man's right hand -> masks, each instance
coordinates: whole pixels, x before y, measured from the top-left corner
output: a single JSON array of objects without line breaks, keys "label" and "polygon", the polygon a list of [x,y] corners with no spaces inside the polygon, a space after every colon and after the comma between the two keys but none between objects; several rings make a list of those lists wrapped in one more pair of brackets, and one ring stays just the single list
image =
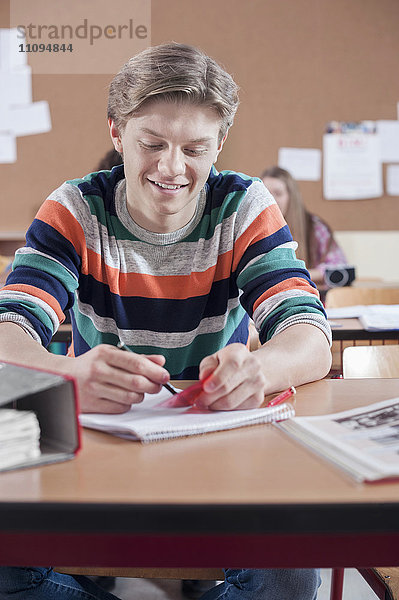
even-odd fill
[{"label": "man's right hand", "polygon": [[111,345],[103,344],[97,346],[80,356],[66,359],[65,367],[68,368],[64,372],[74,377],[78,384],[81,412],[122,413],[128,411],[132,404],[140,403],[143,399],[145,393],[156,393],[160,391],[162,384],[170,380],[169,374],[163,367],[166,359],[161,355],[143,355],[130,352],[125,352]]}]

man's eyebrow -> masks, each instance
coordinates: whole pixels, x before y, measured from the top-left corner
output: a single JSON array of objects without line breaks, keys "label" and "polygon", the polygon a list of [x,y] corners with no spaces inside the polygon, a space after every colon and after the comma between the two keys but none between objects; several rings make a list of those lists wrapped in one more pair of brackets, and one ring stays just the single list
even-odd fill
[{"label": "man's eyebrow", "polygon": [[[141,131],[148,134],[161,139],[164,139],[164,136],[157,132],[148,128],[144,127],[140,129],[142,130]],[[185,143],[203,143],[208,142],[213,140],[214,139],[210,136],[208,137],[204,137],[191,140],[189,140]]]}]

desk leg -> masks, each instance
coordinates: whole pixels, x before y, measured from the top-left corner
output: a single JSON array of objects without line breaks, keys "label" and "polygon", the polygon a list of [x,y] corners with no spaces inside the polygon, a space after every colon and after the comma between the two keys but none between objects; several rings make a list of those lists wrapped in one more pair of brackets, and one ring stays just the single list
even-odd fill
[{"label": "desk leg", "polygon": [[330,600],[342,600],[343,591],[344,573],[344,568],[333,568],[332,570],[331,579]]}]

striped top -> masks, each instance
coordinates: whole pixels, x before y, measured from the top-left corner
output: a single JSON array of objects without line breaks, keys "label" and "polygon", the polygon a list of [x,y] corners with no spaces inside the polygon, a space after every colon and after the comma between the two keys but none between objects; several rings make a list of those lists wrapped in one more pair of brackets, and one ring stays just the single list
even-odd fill
[{"label": "striped top", "polygon": [[101,342],[116,345],[120,339],[134,351],[140,353],[162,353],[166,358],[166,367],[173,378],[198,379],[198,366],[202,358],[233,342],[248,343],[249,317],[253,318],[262,343],[294,323],[310,323],[320,328],[330,337],[330,330],[315,286],[309,279],[304,263],[295,257],[296,245],[275,202],[260,180],[238,173],[212,169],[206,185],[199,195],[195,214],[187,225],[172,233],[153,233],[142,228],[132,220],[126,205],[126,182],[122,165],[107,171],[100,171],[75,180],[67,181],[44,202],[27,233],[25,246],[17,251],[12,272],[0,294],[0,320],[15,321],[46,347],[69,309],[71,314],[73,341],[70,354],[78,356]]}]

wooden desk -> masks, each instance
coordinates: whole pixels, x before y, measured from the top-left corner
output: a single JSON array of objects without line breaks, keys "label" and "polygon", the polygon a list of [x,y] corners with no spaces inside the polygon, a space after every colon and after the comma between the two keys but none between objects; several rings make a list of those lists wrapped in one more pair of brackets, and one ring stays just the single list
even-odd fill
[{"label": "wooden desk", "polygon": [[[73,564],[77,566],[206,567],[278,567],[399,565],[399,483],[358,484],[271,425],[261,425],[234,430],[144,445],[93,431],[84,431],[82,451],[74,460],[59,464],[0,474],[0,564],[19,565]],[[327,413],[399,395],[399,379],[384,380],[324,380],[298,388],[297,414]]]},{"label": "wooden desk", "polygon": [[343,351],[347,346],[366,345],[399,344],[399,330],[381,331],[366,331],[357,318],[334,319],[330,320],[333,341],[332,348],[332,353],[333,357],[331,374],[342,374],[342,359]]}]

